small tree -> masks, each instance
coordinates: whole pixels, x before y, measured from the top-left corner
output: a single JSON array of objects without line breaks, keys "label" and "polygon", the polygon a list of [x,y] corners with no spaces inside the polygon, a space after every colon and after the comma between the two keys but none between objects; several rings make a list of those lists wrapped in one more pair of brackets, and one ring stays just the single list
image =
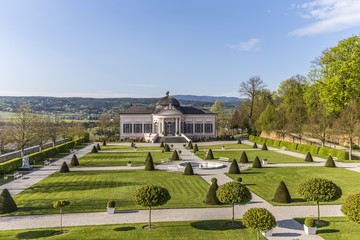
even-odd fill
[{"label": "small tree", "polygon": [[165,144],[164,151],[166,152],[170,152],[171,151],[169,145],[167,144]]},{"label": "small tree", "polygon": [[155,170],[155,168],[152,157],[151,156],[150,154],[150,159],[149,157],[146,161],[145,167],[145,171],[151,171]]},{"label": "small tree", "polygon": [[184,175],[194,175],[194,172],[191,164],[189,163],[191,162],[188,162],[184,170]]},{"label": "small tree", "polygon": [[193,145],[191,141],[190,141],[188,145],[189,149],[193,149]]},{"label": "small tree", "polygon": [[209,160],[214,159],[213,153],[211,149],[209,149],[208,153],[207,151],[206,159]]},{"label": "small tree", "polygon": [[253,148],[258,148],[257,143],[256,145],[256,141],[255,143],[254,141]]},{"label": "small tree", "polygon": [[241,138],[240,140],[239,138],[237,144],[242,144]]},{"label": "small tree", "polygon": [[17,210],[17,206],[11,195],[8,190],[8,189],[5,188],[0,195],[0,212],[1,214],[13,212]]},{"label": "small tree", "polygon": [[256,156],[252,166],[254,168],[262,168],[262,166],[260,161],[258,157],[259,156]]},{"label": "small tree", "polygon": [[161,141],[160,146],[162,149],[164,147],[164,143],[165,142]]},{"label": "small tree", "polygon": [[152,185],[146,185],[136,190],[133,195],[133,200],[135,204],[145,207],[149,207],[149,229],[151,229],[151,208],[156,206],[160,206],[166,204],[171,198],[171,197],[167,189],[158,186]]},{"label": "small tree", "polygon": [[206,196],[204,203],[210,205],[219,205],[220,203],[216,195],[216,191],[218,188],[217,180],[216,178],[212,178],[211,181],[212,183]]},{"label": "small tree", "polygon": [[232,225],[234,225],[234,208],[235,204],[240,204],[244,205],[249,202],[252,198],[251,193],[245,186],[240,183],[234,181],[223,184],[219,187],[216,192],[217,197],[221,203],[227,203],[232,205]]},{"label": "small tree", "polygon": [[313,159],[311,154],[309,153],[311,152],[308,152],[305,158],[305,161],[308,162],[313,162]]},{"label": "small tree", "polygon": [[172,155],[171,160],[180,160],[177,150],[174,150],[173,154]]},{"label": "small tree", "polygon": [[103,140],[103,146],[106,146],[106,142],[107,141]]},{"label": "small tree", "polygon": [[268,150],[267,145],[264,143],[262,146],[261,150]]},{"label": "small tree", "polygon": [[284,182],[282,181],[281,181],[274,195],[273,201],[280,203],[291,203],[292,200],[289,192]]},{"label": "small tree", "polygon": [[236,160],[234,158],[230,166],[229,170],[229,174],[240,174],[240,170]]},{"label": "small tree", "polygon": [[360,193],[355,194],[349,195],[343,204],[341,208],[341,211],[349,220],[354,222],[360,224]]},{"label": "small tree", "polygon": [[148,152],[145,162],[145,166],[150,158],[153,162],[152,156],[150,152]]},{"label": "small tree", "polygon": [[98,153],[97,147],[94,145],[91,151],[91,153]]},{"label": "small tree", "polygon": [[195,152],[199,151],[198,145],[196,143],[194,146],[194,152],[197,153]]},{"label": "small tree", "polygon": [[53,203],[53,207],[55,208],[59,208],[60,210],[60,233],[62,233],[62,209],[67,206],[70,205],[70,201],[63,200],[59,200],[54,202]]},{"label": "small tree", "polygon": [[330,155],[327,159],[326,164],[325,162],[325,167],[336,167],[336,165],[332,157]]},{"label": "small tree", "polygon": [[299,186],[297,190],[298,194],[308,201],[316,201],[317,205],[318,212],[318,216],[317,220],[319,223],[320,219],[320,213],[319,202],[327,202],[334,201],[340,198],[342,194],[341,188],[331,181],[324,179],[315,178],[311,178],[311,179],[304,180]]},{"label": "small tree", "polygon": [[98,143],[96,147],[99,152],[101,149],[99,143]]},{"label": "small tree", "polygon": [[66,162],[64,161],[60,169],[60,173],[63,173],[70,172],[69,168]]},{"label": "small tree", "polygon": [[257,239],[259,240],[260,238],[260,232],[265,232],[270,230],[277,226],[276,220],[275,218],[267,209],[263,208],[250,208],[244,215],[242,221],[245,226],[251,229],[253,229],[257,230]]},{"label": "small tree", "polygon": [[71,162],[71,166],[79,166],[79,162],[77,156],[74,154],[72,157]]},{"label": "small tree", "polygon": [[249,162],[248,159],[247,155],[245,151],[243,151],[241,156],[240,159],[240,163],[248,163]]}]

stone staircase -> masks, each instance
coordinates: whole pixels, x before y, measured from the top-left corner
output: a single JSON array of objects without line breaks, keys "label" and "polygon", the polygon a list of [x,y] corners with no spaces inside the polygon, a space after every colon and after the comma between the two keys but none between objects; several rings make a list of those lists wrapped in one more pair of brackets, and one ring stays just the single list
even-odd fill
[{"label": "stone staircase", "polygon": [[187,143],[186,139],[182,137],[178,136],[165,136],[163,137],[158,137],[155,142],[156,143],[162,143],[160,142],[169,143]]}]

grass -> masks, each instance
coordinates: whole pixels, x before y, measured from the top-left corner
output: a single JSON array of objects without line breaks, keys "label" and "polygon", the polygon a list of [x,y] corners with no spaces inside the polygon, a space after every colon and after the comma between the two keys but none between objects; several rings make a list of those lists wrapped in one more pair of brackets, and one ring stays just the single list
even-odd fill
[{"label": "grass", "polygon": [[[304,161],[304,159],[291,156],[272,151],[254,150],[250,150],[252,151],[246,151],[246,153],[248,157],[249,162],[253,162],[253,161],[257,155],[259,157],[261,161],[265,159],[267,159],[270,164],[273,163],[308,163]],[[239,161],[243,151],[230,151],[223,150],[219,151],[213,151],[213,153],[215,160],[220,157],[226,157],[231,159],[229,160],[235,159]],[[199,151],[196,155],[204,160],[207,154],[203,151]]]},{"label": "grass", "polygon": [[[65,234],[56,236],[52,236],[52,232],[60,230],[56,228],[30,229],[22,230],[0,231],[0,238],[9,240],[22,239],[78,239],[76,240],[84,239],[88,240],[97,239],[112,239],[116,240],[121,239],[150,239],[148,240],[169,239],[189,240],[196,239],[216,239],[221,240],[234,239],[251,240],[256,238],[256,231],[248,229],[242,225],[238,228],[233,228],[225,224],[230,220],[207,220],[203,221],[193,221],[171,222],[158,222],[153,224],[158,228],[149,231],[143,229],[144,223],[128,224],[100,225],[73,227],[65,227],[64,230],[69,232]],[[265,239],[262,235],[261,240]],[[237,223],[242,224],[238,220]]]},{"label": "grass", "polygon": [[[102,146],[102,144],[100,144],[101,151],[123,151],[134,150],[134,148],[130,146],[118,145],[112,145]],[[161,150],[164,148],[153,146],[137,146],[137,149],[140,150]]]},{"label": "grass", "polygon": [[340,168],[330,168],[314,166],[314,167],[305,167],[279,167],[257,168],[256,169],[252,168],[242,171],[240,175],[226,174],[233,179],[241,176],[245,185],[252,191],[257,194],[262,198],[274,205],[284,205],[279,203],[273,202],[272,199],[277,188],[281,180],[284,181],[291,195],[293,202],[285,205],[313,205],[317,203],[314,202],[308,202],[302,199],[297,193],[297,186],[304,180],[310,178],[322,178],[330,180],[342,188],[342,196],[340,199],[333,202],[323,203],[321,204],[342,204],[348,195],[360,192],[360,186],[358,183],[360,179],[360,173]]},{"label": "grass", "polygon": [[168,203],[160,208],[177,208],[210,207],[202,203],[210,186],[198,175],[190,176],[185,176],[180,173],[176,173],[160,171],[128,170],[117,171],[113,170],[111,171],[73,171],[65,174],[57,172],[53,174],[27,189],[14,197],[14,199],[20,209],[15,212],[7,215],[53,214],[59,212],[52,207],[52,203],[57,200],[67,200],[71,202],[70,206],[64,208],[64,213],[75,212],[91,212],[106,211],[106,205],[109,200],[115,200],[117,210],[143,209],[143,208],[134,204],[132,200],[132,195],[135,190],[144,185],[152,184],[164,187],[168,190],[172,198]]},{"label": "grass", "polygon": [[239,144],[235,143],[233,144],[227,144],[211,145],[206,145],[202,146],[198,145],[199,149],[221,149],[224,145],[226,149],[252,149],[252,146],[245,144]]},{"label": "grass", "polygon": [[[96,153],[89,153],[85,155],[79,159],[80,167],[94,167],[115,166],[126,166],[128,161],[132,161],[132,166],[144,166],[146,157],[148,152],[100,152]],[[168,158],[172,157],[172,152],[151,152],[152,157],[154,163],[161,163],[161,159]]]},{"label": "grass", "polygon": [[[327,240],[342,240],[359,239],[360,233],[360,229],[359,224],[357,224],[348,220],[347,218],[343,217],[325,217],[320,219],[325,222],[325,224],[321,226],[317,226],[317,234]],[[295,220],[302,224],[304,223],[305,218],[295,218]]]}]

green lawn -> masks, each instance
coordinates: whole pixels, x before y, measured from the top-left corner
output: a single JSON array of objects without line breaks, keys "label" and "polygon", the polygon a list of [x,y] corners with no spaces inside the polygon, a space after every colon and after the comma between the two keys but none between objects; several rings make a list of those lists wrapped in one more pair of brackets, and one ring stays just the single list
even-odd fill
[{"label": "green lawn", "polygon": [[[52,232],[60,230],[57,228],[31,229],[22,230],[0,231],[0,238],[9,240],[18,239],[74,239],[79,240],[84,239],[88,240],[97,239],[135,239],[133,240],[144,239],[154,240],[163,239],[177,239],[185,240],[202,239],[206,240],[210,239],[225,240],[232,239],[251,240],[256,239],[256,231],[248,229],[242,225],[238,228],[232,228],[225,224],[230,220],[204,220],[206,221],[161,222],[153,223],[157,228],[150,230],[143,229],[144,223],[130,224],[101,225],[74,227],[65,227],[64,230],[69,232],[65,234],[56,236],[52,236]],[[261,240],[265,240],[265,238],[261,236]],[[240,224],[242,222],[236,221]]]},{"label": "green lawn", "polygon": [[152,184],[158,185],[167,188],[173,198],[165,205],[161,208],[177,208],[210,207],[202,203],[210,186],[199,175],[189,176],[185,176],[180,173],[176,173],[160,171],[129,170],[113,171],[74,171],[67,173],[55,173],[36,184],[14,197],[14,199],[20,209],[10,215],[50,214],[59,212],[52,207],[53,201],[60,200],[69,200],[72,204],[64,209],[64,213],[75,212],[85,212],[106,211],[106,203],[110,200],[116,201],[116,210],[142,209],[138,206],[135,206],[132,200],[132,195],[135,190],[143,185]]},{"label": "green lawn", "polygon": [[[130,144],[129,142],[129,146],[117,145],[112,145],[102,146],[102,144],[100,144],[101,152],[102,150],[107,151],[123,151],[134,150],[134,148],[130,146]],[[161,150],[164,149],[158,146],[137,146],[137,149],[140,150]]]},{"label": "green lawn", "polygon": [[[267,159],[270,164],[273,163],[306,163],[304,159],[291,156],[272,151],[255,150],[251,150],[249,151],[245,151],[248,157],[249,162],[253,162],[253,161],[257,155],[259,157],[261,161],[265,159]],[[235,159],[239,161],[243,151],[232,151],[220,150],[218,151],[213,151],[214,158],[224,157],[230,158],[230,160]],[[200,158],[205,159],[206,155],[205,151],[200,151],[196,153]]]},{"label": "green lawn", "polygon": [[284,181],[289,191],[293,201],[290,205],[310,205],[317,204],[314,202],[308,202],[302,199],[297,193],[297,188],[302,180],[314,177],[327,179],[332,181],[341,187],[343,196],[339,200],[325,204],[342,204],[346,198],[351,194],[360,192],[360,185],[358,184],[360,180],[360,173],[340,168],[330,168],[314,166],[315,167],[303,167],[280,167],[258,168],[256,169],[252,168],[242,171],[240,175],[233,175],[227,174],[230,178],[235,179],[240,176],[243,178],[243,183],[252,191],[264,199],[275,205],[285,205],[271,201],[278,186],[281,180]]},{"label": "green lawn", "polygon": [[[321,218],[321,220],[326,222],[326,224],[321,226],[318,226],[317,230],[317,234],[327,240],[352,240],[359,239],[360,233],[360,228],[359,224],[357,224],[348,220],[347,218],[343,217],[323,217],[325,218]],[[302,224],[303,224],[305,219],[303,218],[295,218],[295,220]]]},{"label": "green lawn", "polygon": [[[85,155],[79,159],[80,167],[92,167],[115,166],[126,166],[128,161],[132,161],[132,166],[142,166],[145,164],[145,160],[148,153],[149,152],[100,152],[98,153],[89,153]],[[172,152],[151,152],[154,163],[161,163],[161,159],[168,158],[172,157]]]},{"label": "green lawn", "polygon": [[232,144],[227,144],[211,145],[206,145],[202,146],[198,145],[199,149],[222,149],[222,148],[224,145],[226,149],[251,149],[252,147],[252,146],[245,144],[239,144],[236,143]]}]

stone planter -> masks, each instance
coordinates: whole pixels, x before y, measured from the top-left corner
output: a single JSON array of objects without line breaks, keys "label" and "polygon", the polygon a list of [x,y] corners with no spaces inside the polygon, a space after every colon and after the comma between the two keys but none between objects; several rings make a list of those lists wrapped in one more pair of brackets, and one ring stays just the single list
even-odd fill
[{"label": "stone planter", "polygon": [[135,149],[134,147],[134,151],[137,151],[136,147]]},{"label": "stone planter", "polygon": [[225,150],[225,147],[222,147],[222,150]]},{"label": "stone planter", "polygon": [[131,167],[133,165],[131,163],[127,163],[127,167]]},{"label": "stone planter", "polygon": [[263,160],[262,163],[263,161],[263,165],[267,165],[268,164],[268,160]]},{"label": "stone planter", "polygon": [[110,214],[114,214],[115,212],[115,208],[107,208],[107,213]]},{"label": "stone planter", "polygon": [[307,235],[316,235],[316,231],[317,227],[307,227],[306,225],[302,225],[304,226],[304,230]]},{"label": "stone planter", "polygon": [[261,232],[263,236],[267,237],[271,237],[272,235],[273,229],[270,230],[265,232]]}]

